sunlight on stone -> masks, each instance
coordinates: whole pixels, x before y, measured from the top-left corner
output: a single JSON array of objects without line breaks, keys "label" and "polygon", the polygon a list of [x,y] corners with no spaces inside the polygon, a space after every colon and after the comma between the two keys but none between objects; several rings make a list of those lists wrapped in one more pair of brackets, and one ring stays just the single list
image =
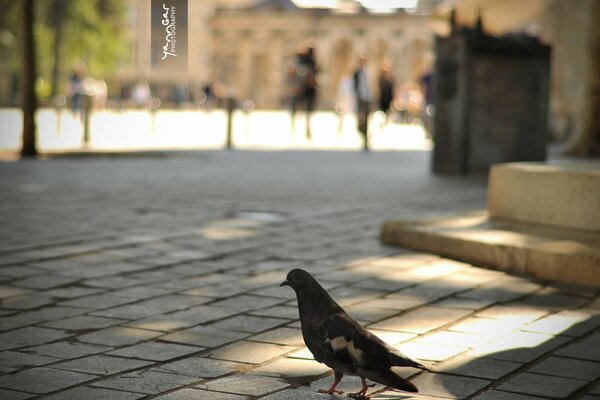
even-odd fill
[{"label": "sunlight on stone", "polygon": [[310,360],[314,360],[314,358],[312,354],[308,348],[307,347],[303,347],[303,348],[288,355],[288,357],[292,358],[305,359]]},{"label": "sunlight on stone", "polygon": [[316,362],[313,360],[294,358],[284,358],[262,366],[253,370],[252,373],[277,377],[294,377],[317,376],[330,370],[330,368],[323,364]]},{"label": "sunlight on stone", "polygon": [[0,299],[14,296],[27,293],[30,292],[29,290],[21,289],[16,288],[7,286],[0,286]]},{"label": "sunlight on stone", "polygon": [[398,276],[402,277],[413,278],[423,280],[423,279],[434,278],[456,272],[467,267],[468,265],[444,259],[440,259],[405,271]]},{"label": "sunlight on stone", "polygon": [[158,321],[138,322],[135,326],[136,328],[145,329],[164,332],[168,332],[181,327],[181,325],[176,321],[162,320],[164,321]]},{"label": "sunlight on stone", "polygon": [[423,253],[407,253],[390,257],[382,258],[369,262],[368,266],[390,267],[403,269],[404,268],[410,267],[429,262],[439,257],[438,256]]},{"label": "sunlight on stone", "polygon": [[459,347],[467,347],[472,348],[480,345],[490,340],[488,336],[480,334],[481,335],[466,333],[447,331],[442,331],[418,337],[415,342],[426,344],[443,345]]},{"label": "sunlight on stone", "polygon": [[498,337],[509,333],[517,329],[521,326],[521,322],[517,320],[499,320],[484,318],[470,317],[450,327],[449,330],[453,331],[486,335],[492,338]]},{"label": "sunlight on stone", "polygon": [[475,226],[480,225],[486,222],[488,218],[486,211],[478,211],[472,212],[472,216],[470,216],[459,218],[454,218],[446,220],[441,222],[441,226],[445,228],[471,228]]},{"label": "sunlight on stone", "polygon": [[198,231],[200,235],[208,239],[219,240],[223,240],[243,238],[253,237],[262,234],[262,231],[256,228],[263,225],[262,222],[254,220],[239,218],[234,218],[232,219],[225,219],[209,223]]},{"label": "sunlight on stone", "polygon": [[519,349],[536,348],[554,337],[546,334],[526,332],[518,331],[489,344],[476,349],[469,355],[479,357],[490,356],[494,354],[513,350],[514,351],[518,351]]},{"label": "sunlight on stone", "polygon": [[538,245],[539,250],[549,250],[556,253],[561,253],[566,255],[573,254],[589,253],[598,255],[600,252],[599,248],[600,244],[598,241],[588,244],[584,244],[580,242],[574,241],[562,240],[564,241],[558,241],[547,241]]},{"label": "sunlight on stone", "polygon": [[218,240],[222,240],[253,237],[260,235],[260,232],[254,230],[240,229],[219,229],[207,228],[202,230],[203,236],[208,239]]},{"label": "sunlight on stone", "polygon": [[410,333],[398,332],[369,329],[370,332],[374,334],[382,340],[387,343],[395,347],[399,344],[415,337],[417,335]]},{"label": "sunlight on stone", "polygon": [[232,344],[217,349],[211,353],[211,357],[214,358],[246,363],[260,364],[281,356],[294,350],[294,347],[264,343],[245,341],[239,341]]},{"label": "sunlight on stone", "polygon": [[414,358],[419,360],[436,361],[442,361],[455,356],[468,350],[468,347],[460,347],[447,345],[428,343],[410,342],[402,345],[401,351],[411,358]]},{"label": "sunlight on stone", "polygon": [[361,258],[352,260],[344,264],[343,265],[344,268],[361,267],[367,267],[368,269],[368,264],[370,264],[376,260],[372,257],[367,257],[365,258]]},{"label": "sunlight on stone", "polygon": [[570,328],[591,318],[600,315],[600,310],[578,310],[576,311],[564,311],[534,322],[526,326],[523,330],[533,332],[537,332],[551,334],[559,334],[563,332],[567,332]]},{"label": "sunlight on stone", "polygon": [[475,239],[487,243],[493,243],[498,244],[505,243],[513,245],[523,245],[541,243],[545,239],[539,238],[535,238],[530,235],[514,232],[502,230],[482,229],[470,229],[467,231],[459,231],[448,233],[451,236],[459,237],[465,239]]},{"label": "sunlight on stone", "polygon": [[496,305],[480,312],[476,315],[486,318],[489,318],[514,321],[515,322],[519,322],[523,324],[536,320],[548,314],[548,310],[525,305],[515,304],[509,305]]}]

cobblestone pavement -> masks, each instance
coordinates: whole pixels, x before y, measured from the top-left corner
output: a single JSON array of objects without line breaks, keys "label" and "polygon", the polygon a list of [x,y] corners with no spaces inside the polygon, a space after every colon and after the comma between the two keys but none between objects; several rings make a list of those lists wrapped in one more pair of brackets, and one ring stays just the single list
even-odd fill
[{"label": "cobblestone pavement", "polygon": [[[202,152],[162,158],[64,159],[0,164],[0,265],[0,399],[103,399],[334,399],[315,392],[331,383],[329,369],[312,360],[302,341],[293,291],[278,286],[289,269],[299,266],[310,271],[348,311],[383,339],[431,366],[433,371],[400,370],[421,389],[418,395],[387,391],[374,396],[378,399],[436,399],[519,400],[545,398],[600,399],[600,301],[597,293],[579,288],[558,287],[421,253],[381,245],[377,238],[378,227],[385,218],[414,218],[485,208],[485,180],[481,178],[445,178],[429,175],[428,153]],[[357,378],[345,377],[340,388],[348,392],[360,387]]]}]

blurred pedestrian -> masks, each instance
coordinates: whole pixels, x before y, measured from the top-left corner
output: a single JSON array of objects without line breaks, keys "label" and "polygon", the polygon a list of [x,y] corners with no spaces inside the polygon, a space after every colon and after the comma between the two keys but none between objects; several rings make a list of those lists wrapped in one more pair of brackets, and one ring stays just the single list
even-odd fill
[{"label": "blurred pedestrian", "polygon": [[189,101],[189,90],[187,84],[183,83],[179,82],[181,83],[176,84],[173,91],[173,100],[177,108],[181,108],[183,105]]},{"label": "blurred pedestrian", "polygon": [[379,95],[378,104],[379,110],[383,111],[385,115],[385,122],[389,121],[388,120],[390,111],[394,97],[395,87],[395,82],[389,67],[387,64],[384,64],[380,72],[378,84],[379,88]]},{"label": "blurred pedestrian", "polygon": [[124,79],[120,79],[118,83],[118,106],[121,111],[124,107],[126,107],[128,99],[130,98],[130,87],[128,83]]},{"label": "blurred pedestrian", "polygon": [[350,65],[342,74],[337,87],[336,96],[336,100],[335,111],[339,114],[338,136],[342,133],[346,115],[350,113],[356,113],[357,109],[356,93],[355,92],[353,75],[354,71]]},{"label": "blurred pedestrian", "polygon": [[295,63],[289,63],[286,67],[284,84],[283,93],[281,100],[282,107],[289,109],[293,116],[295,110],[295,106],[296,98],[299,92],[299,86],[297,80],[296,71],[296,67]]},{"label": "blurred pedestrian", "polygon": [[85,92],[84,83],[84,79],[86,75],[86,68],[84,63],[80,61],[81,62],[76,63],[70,76],[69,77],[69,96],[71,104],[71,109],[74,114],[77,114],[81,117],[84,105],[84,98]]},{"label": "blurred pedestrian", "polygon": [[363,143],[365,152],[369,150],[368,126],[368,122],[371,99],[371,95],[369,78],[366,70],[367,60],[365,56],[360,56],[358,67],[354,73],[353,77],[354,79],[354,87],[356,95],[357,107],[357,111],[358,131],[362,134],[364,141]]},{"label": "blurred pedestrian", "polygon": [[84,85],[86,88],[86,94],[93,96],[93,107],[96,109],[104,109],[106,105],[108,98],[108,86],[105,80],[99,79],[100,80],[88,78]]},{"label": "blurred pedestrian", "polygon": [[216,102],[215,92],[213,88],[213,82],[211,81],[206,83],[202,87],[201,99],[200,101],[206,110],[208,110],[212,108]]},{"label": "blurred pedestrian", "polygon": [[134,104],[139,107],[146,107],[150,105],[150,101],[152,95],[150,87],[147,81],[141,79],[134,87],[131,93],[131,99]]},{"label": "blurred pedestrian", "polygon": [[420,86],[424,100],[424,104],[422,112],[422,118],[425,129],[428,137],[431,137],[433,133],[433,117],[435,113],[435,110],[433,94],[433,86],[432,86],[434,78],[433,72],[430,70],[423,74],[420,78]]},{"label": "blurred pedestrian", "polygon": [[299,105],[306,111],[306,135],[309,140],[311,136],[310,123],[311,112],[314,110],[318,84],[317,79],[318,69],[314,47],[308,47],[305,51],[297,54],[296,72],[298,87],[297,95],[293,104],[292,111],[292,119]]}]

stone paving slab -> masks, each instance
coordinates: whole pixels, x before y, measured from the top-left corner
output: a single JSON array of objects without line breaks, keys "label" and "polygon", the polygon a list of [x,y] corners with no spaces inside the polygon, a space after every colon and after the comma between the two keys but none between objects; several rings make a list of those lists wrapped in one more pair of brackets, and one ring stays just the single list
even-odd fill
[{"label": "stone paving slab", "polygon": [[73,386],[84,382],[91,381],[97,377],[93,375],[80,373],[69,371],[63,371],[51,368],[41,367],[37,367],[28,370],[20,371],[14,374],[10,374],[0,377],[0,387],[8,389],[21,390],[25,390],[29,392],[42,394]]},{"label": "stone paving slab", "polygon": [[53,395],[46,398],[53,400],[78,400],[82,399],[91,400],[102,400],[106,399],[117,400],[138,400],[146,396],[143,394],[135,393],[106,389],[82,386],[81,386]]},{"label": "stone paving slab", "polygon": [[201,390],[194,388],[185,388],[187,389],[182,389],[163,395],[154,398],[164,400],[242,400],[249,399],[249,397],[245,396],[227,393],[217,392],[211,391]]},{"label": "stone paving slab", "polygon": [[77,372],[87,373],[99,375],[111,375],[117,373],[131,370],[152,364],[150,362],[133,359],[129,359],[121,357],[115,357],[103,355],[93,355],[77,359],[54,364],[53,363],[53,368]]},{"label": "stone paving slab", "polygon": [[164,364],[153,368],[155,371],[167,373],[171,373],[198,378],[216,378],[236,372],[248,369],[246,365],[238,363],[199,357],[192,357]]},{"label": "stone paving slab", "polygon": [[252,396],[258,396],[279,390],[288,386],[285,382],[276,378],[246,374],[248,375],[239,374],[231,376],[217,379],[205,384],[201,384],[197,387],[214,391]]},{"label": "stone paving slab", "polygon": [[[432,370],[397,369],[420,388],[420,394],[381,391],[381,384],[371,389],[374,400],[461,399],[503,400],[600,398],[600,299],[598,291],[537,281],[380,243],[376,235],[381,221],[391,218],[441,216],[485,208],[485,182],[477,178],[442,178],[429,175],[427,153],[376,153],[370,154],[213,152],[197,158],[60,160],[0,164],[0,215],[0,383],[0,399],[218,399],[231,400],[340,399],[315,392],[332,384],[331,371],[315,361],[302,342],[294,293],[279,284],[291,268],[300,267],[310,271],[350,313],[388,343],[421,360]],[[360,389],[360,379],[345,376],[340,387],[346,392]]]},{"label": "stone paving slab", "polygon": [[512,392],[556,398],[566,398],[580,388],[588,383],[582,380],[528,373],[523,373],[515,377],[500,385],[497,389]]},{"label": "stone paving slab", "polygon": [[115,389],[125,391],[129,391],[142,394],[157,394],[177,388],[181,386],[185,386],[194,382],[196,378],[169,373],[165,373],[149,370],[144,371],[139,371],[122,374],[92,384],[98,387]]}]

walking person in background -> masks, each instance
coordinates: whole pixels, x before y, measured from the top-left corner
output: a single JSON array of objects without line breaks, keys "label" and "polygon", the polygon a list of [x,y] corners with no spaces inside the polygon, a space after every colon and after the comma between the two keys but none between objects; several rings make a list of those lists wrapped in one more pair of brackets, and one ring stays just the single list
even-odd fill
[{"label": "walking person in background", "polygon": [[317,92],[317,77],[318,69],[316,61],[315,52],[313,47],[308,47],[305,51],[299,54],[296,67],[296,75],[298,79],[298,95],[292,109],[292,117],[293,119],[298,103],[301,103],[306,112],[306,133],[307,139],[311,139],[310,120],[311,114],[314,109]]},{"label": "walking person in background", "polygon": [[358,131],[363,135],[364,143],[363,151],[369,151],[368,124],[369,111],[371,99],[371,93],[369,85],[369,78],[366,71],[367,58],[360,55],[358,67],[354,73],[353,77],[354,79],[354,87],[356,95],[357,107],[357,111]]},{"label": "walking person in background", "polygon": [[353,76],[354,72],[353,68],[349,66],[344,70],[337,86],[335,111],[339,115],[338,136],[342,134],[346,117],[350,113],[354,113],[357,111],[356,96],[354,85],[354,80]]},{"label": "walking person in background", "polygon": [[435,109],[434,104],[432,83],[433,79],[433,71],[428,71],[420,77],[420,87],[423,95],[424,103],[422,114],[422,118],[425,128],[427,136],[431,139],[433,132],[433,117],[435,113]]},{"label": "walking person in background", "polygon": [[384,124],[388,122],[389,114],[391,108],[393,99],[394,99],[395,85],[394,79],[391,72],[388,64],[384,63],[380,72],[378,84],[379,88],[379,98],[378,102],[379,110],[383,111],[385,115],[385,119]]},{"label": "walking person in background", "polygon": [[144,108],[149,106],[152,95],[150,87],[147,81],[141,79],[134,87],[131,93],[131,100],[135,106],[139,107]]},{"label": "walking person in background", "polygon": [[86,73],[86,68],[84,62],[78,62],[75,66],[72,73],[69,77],[69,95],[71,103],[71,109],[73,113],[78,115],[81,119],[84,105],[84,80]]},{"label": "walking person in background", "polygon": [[119,110],[123,110],[125,108],[130,97],[130,87],[128,83],[123,79],[120,79],[118,83],[118,106]]}]

